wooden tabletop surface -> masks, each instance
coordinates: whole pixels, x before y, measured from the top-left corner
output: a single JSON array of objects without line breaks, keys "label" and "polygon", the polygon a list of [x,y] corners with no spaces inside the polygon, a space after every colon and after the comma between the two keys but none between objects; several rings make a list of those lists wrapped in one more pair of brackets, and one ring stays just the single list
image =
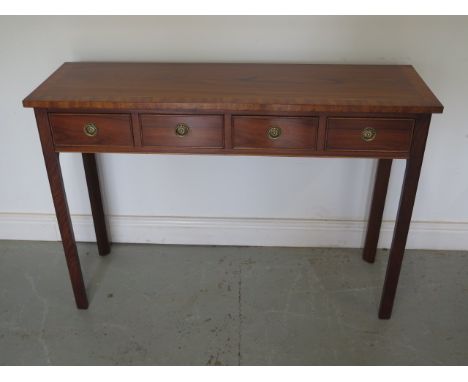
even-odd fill
[{"label": "wooden tabletop surface", "polygon": [[256,64],[193,64],[171,63],[111,63],[76,62],[64,64],[22,102],[25,107],[45,108],[122,109],[165,109],[253,111],[336,112],[440,113],[444,108],[411,65],[400,65]]}]

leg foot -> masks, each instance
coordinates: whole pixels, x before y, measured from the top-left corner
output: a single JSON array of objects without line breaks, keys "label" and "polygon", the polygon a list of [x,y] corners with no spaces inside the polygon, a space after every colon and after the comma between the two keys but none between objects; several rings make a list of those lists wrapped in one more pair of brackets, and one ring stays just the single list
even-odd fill
[{"label": "leg foot", "polygon": [[45,110],[36,109],[35,111],[45,162],[54,205],[68,269],[74,295],[76,304],[79,309],[88,309],[88,301],[84,283],[76,244],[65,192],[59,159],[59,154],[55,152],[49,128],[47,113]]},{"label": "leg foot", "polygon": [[387,319],[391,317],[395,297],[407,239],[414,204],[423,160],[424,152],[430,120],[430,115],[417,120],[413,134],[413,140],[409,158],[407,161],[403,184],[391,248],[390,249],[389,257],[383,289],[379,311],[379,318],[383,319]]}]

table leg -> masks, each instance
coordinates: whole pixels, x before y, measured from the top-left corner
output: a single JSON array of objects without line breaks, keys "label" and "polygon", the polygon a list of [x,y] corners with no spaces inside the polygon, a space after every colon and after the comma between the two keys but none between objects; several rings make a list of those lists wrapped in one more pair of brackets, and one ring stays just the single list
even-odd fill
[{"label": "table leg", "polygon": [[392,310],[395,296],[407,239],[421,169],[430,121],[430,115],[423,117],[417,121],[414,128],[412,145],[409,158],[407,161],[403,184],[397,216],[390,252],[380,305],[379,312],[379,318],[383,319],[387,319],[391,317]]},{"label": "table leg", "polygon": [[370,213],[368,222],[367,231],[363,253],[363,259],[370,263],[374,263],[375,259],[378,242],[381,226],[386,197],[392,164],[392,159],[379,159],[375,180],[373,195]]},{"label": "table leg", "polygon": [[107,255],[110,251],[110,246],[108,238],[103,208],[96,161],[94,153],[83,153],[82,155],[85,173],[90,201],[95,231],[99,254],[102,256]]},{"label": "table leg", "polygon": [[43,153],[50,186],[63,246],[76,304],[79,309],[88,309],[88,301],[85,287],[82,275],[80,263],[67,201],[62,176],[59,158],[59,154],[55,152],[48,122],[47,111],[40,109],[36,109],[35,112]]}]

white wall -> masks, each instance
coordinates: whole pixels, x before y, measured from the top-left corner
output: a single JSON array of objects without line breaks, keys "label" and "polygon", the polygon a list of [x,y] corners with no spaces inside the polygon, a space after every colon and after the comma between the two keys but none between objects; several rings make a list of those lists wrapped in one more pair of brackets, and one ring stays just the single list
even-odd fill
[{"label": "white wall", "polygon": [[[58,236],[53,217],[53,208],[32,109],[22,109],[21,100],[64,61],[259,62],[412,64],[446,107],[443,115],[434,115],[415,208],[410,246],[424,248],[468,248],[468,130],[466,114],[468,103],[468,17],[0,17],[0,180],[0,238],[15,238],[57,240]],[[99,156],[105,202],[114,241],[132,241],[228,244],[361,246],[362,228],[368,209],[372,175],[375,168],[374,160],[154,155],[109,155]],[[80,154],[63,154],[62,159],[64,177],[78,240],[93,239],[89,216],[90,212]],[[384,219],[392,222],[396,212],[404,165],[403,161],[395,161]],[[388,222],[381,244],[387,247],[391,229]]]}]

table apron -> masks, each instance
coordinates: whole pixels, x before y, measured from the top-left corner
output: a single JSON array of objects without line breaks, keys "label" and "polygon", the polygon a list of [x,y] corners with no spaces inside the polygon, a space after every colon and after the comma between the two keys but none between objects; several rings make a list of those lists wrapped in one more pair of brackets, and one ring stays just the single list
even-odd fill
[{"label": "table apron", "polygon": [[352,113],[289,113],[233,112],[178,110],[173,112],[144,110],[107,110],[45,109],[48,116],[48,124],[53,140],[55,152],[114,153],[197,154],[267,156],[387,158],[404,159],[409,158],[414,130],[418,120],[428,117],[424,114]]}]

